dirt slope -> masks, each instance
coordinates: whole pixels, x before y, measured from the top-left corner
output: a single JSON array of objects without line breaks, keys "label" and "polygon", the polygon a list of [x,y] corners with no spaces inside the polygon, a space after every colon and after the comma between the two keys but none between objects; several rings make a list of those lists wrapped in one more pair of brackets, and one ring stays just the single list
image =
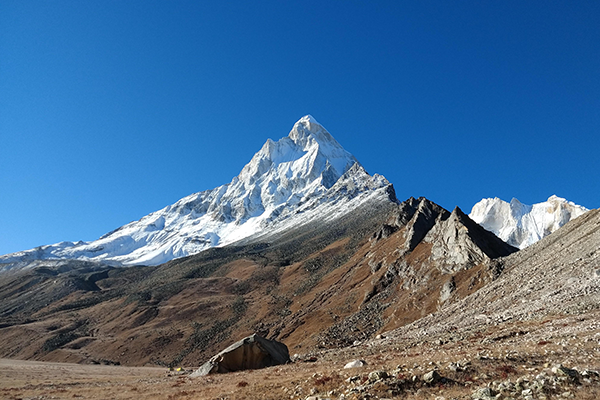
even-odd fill
[{"label": "dirt slope", "polygon": [[0,331],[5,341],[0,347],[0,356],[26,359],[131,365],[198,365],[227,345],[253,332],[285,342],[292,354],[347,345],[371,338],[380,333],[412,322],[475,291],[497,276],[491,259],[516,251],[476,224],[457,208],[451,213],[426,199],[410,199],[400,205],[390,202],[365,205],[357,215],[349,216],[324,226],[317,224],[288,232],[271,243],[249,243],[245,246],[212,249],[195,256],[173,261],[157,267],[115,268],[85,265],[60,271],[42,268],[7,278],[1,286]]}]

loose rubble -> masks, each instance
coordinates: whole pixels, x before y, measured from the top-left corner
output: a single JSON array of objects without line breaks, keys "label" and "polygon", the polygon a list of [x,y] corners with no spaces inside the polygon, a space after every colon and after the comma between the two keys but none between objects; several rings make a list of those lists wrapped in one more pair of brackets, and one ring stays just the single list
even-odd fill
[{"label": "loose rubble", "polygon": [[[480,400],[508,400],[512,399],[539,400],[578,398],[578,393],[588,387],[594,386],[600,390],[600,375],[597,371],[589,370],[579,371],[560,364],[536,374],[527,374],[503,380],[493,380],[484,382],[484,386],[474,387],[476,381],[483,380],[486,376],[472,378],[470,375],[464,375],[465,379],[461,380],[442,375],[436,368],[420,376],[416,374],[420,366],[409,368],[402,365],[391,371],[377,370],[348,377],[338,388],[325,394],[314,393],[306,397],[299,397],[305,400],[362,400],[404,398],[410,394],[415,398],[432,398],[438,400],[465,399]],[[475,369],[469,367],[470,362],[451,362],[446,369],[449,374],[469,371],[476,374]],[[457,393],[466,388],[461,395],[447,397],[443,395],[445,391]],[[429,397],[433,393],[437,393],[437,396]],[[299,398],[292,395],[290,399]]]}]

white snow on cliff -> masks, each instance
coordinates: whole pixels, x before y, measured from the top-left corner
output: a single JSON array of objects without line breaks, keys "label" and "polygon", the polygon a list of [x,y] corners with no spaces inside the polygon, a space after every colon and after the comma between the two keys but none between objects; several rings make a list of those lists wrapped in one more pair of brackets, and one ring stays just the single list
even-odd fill
[{"label": "white snow on cliff", "polygon": [[71,259],[102,262],[117,265],[157,265],[179,257],[195,254],[209,248],[229,244],[253,235],[275,232],[319,218],[324,220],[350,212],[364,202],[373,197],[390,200],[386,190],[390,184],[383,176],[369,176],[353,155],[348,152],[309,114],[300,119],[293,127],[289,135],[276,142],[268,139],[261,149],[230,183],[210,190],[190,195],[173,204],[126,225],[91,242],[62,242],[0,257],[0,264],[5,264],[4,270],[28,265],[32,260]]},{"label": "white snow on cliff", "polygon": [[496,234],[499,238],[512,245],[521,249],[534,243],[555,231],[571,220],[588,211],[585,207],[580,206],[557,196],[553,195],[547,201],[531,205],[526,205],[513,198],[510,203],[497,198],[490,198],[484,199],[474,205],[469,217],[486,229]]}]

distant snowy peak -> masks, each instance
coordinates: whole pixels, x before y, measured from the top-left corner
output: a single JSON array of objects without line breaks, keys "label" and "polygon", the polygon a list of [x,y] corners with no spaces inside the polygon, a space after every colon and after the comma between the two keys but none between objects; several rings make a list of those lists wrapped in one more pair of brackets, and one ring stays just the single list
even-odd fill
[{"label": "distant snowy peak", "polygon": [[508,243],[522,249],[534,243],[560,228],[571,220],[585,213],[589,210],[563,198],[553,195],[547,201],[531,205],[527,205],[514,198],[509,203],[498,198],[490,198],[484,199],[474,205],[470,214],[470,218]]},{"label": "distant snowy peak", "polygon": [[197,253],[211,247],[226,245],[253,236],[265,237],[266,232],[275,232],[320,218],[334,218],[349,212],[370,199],[381,201],[396,201],[392,185],[381,175],[369,176],[353,155],[348,152],[310,115],[300,119],[293,127],[288,136],[276,141],[269,139],[235,178],[229,183],[214,189],[189,195],[173,204],[113,231],[92,242],[63,242],[0,257],[0,264],[22,265],[34,260],[73,259],[121,265],[157,265],[172,259]]}]

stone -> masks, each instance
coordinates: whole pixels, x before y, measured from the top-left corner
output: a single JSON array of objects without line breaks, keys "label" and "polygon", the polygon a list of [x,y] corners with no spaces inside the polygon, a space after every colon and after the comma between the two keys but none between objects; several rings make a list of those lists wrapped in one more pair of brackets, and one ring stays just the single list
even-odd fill
[{"label": "stone", "polygon": [[233,344],[214,356],[193,373],[189,377],[196,377],[203,376],[214,373],[222,373],[252,369],[258,369],[271,366],[284,364],[290,361],[288,349],[285,344],[272,340],[266,339],[258,335],[254,334]]},{"label": "stone", "polygon": [[442,379],[441,375],[436,371],[438,370],[433,370],[423,375],[423,381],[428,384],[432,384],[438,382]]},{"label": "stone", "polygon": [[583,377],[587,377],[596,378],[600,377],[600,374],[596,371],[590,370],[586,370],[581,373],[581,374]]},{"label": "stone", "polygon": [[496,398],[497,392],[488,387],[484,387],[477,390],[473,393],[471,397],[475,400],[491,400]]},{"label": "stone", "polygon": [[440,291],[440,303],[443,303],[449,299],[455,291],[456,289],[456,284],[453,277],[451,277],[450,280],[445,283]]},{"label": "stone", "polygon": [[449,364],[448,367],[449,370],[455,372],[459,372],[464,371],[464,369],[459,363],[455,363],[453,362]]},{"label": "stone", "polygon": [[577,380],[579,377],[579,373],[577,370],[568,368],[563,366],[564,365],[560,364],[552,368],[552,372],[557,375],[560,376],[564,376],[572,380]]},{"label": "stone", "polygon": [[344,369],[358,368],[362,367],[366,365],[366,362],[363,360],[355,360],[348,363],[344,366]]},{"label": "stone", "polygon": [[389,376],[386,371],[378,370],[379,371],[374,371],[370,373],[369,373],[368,377],[369,381],[374,382],[380,380],[384,380],[388,378]]}]

